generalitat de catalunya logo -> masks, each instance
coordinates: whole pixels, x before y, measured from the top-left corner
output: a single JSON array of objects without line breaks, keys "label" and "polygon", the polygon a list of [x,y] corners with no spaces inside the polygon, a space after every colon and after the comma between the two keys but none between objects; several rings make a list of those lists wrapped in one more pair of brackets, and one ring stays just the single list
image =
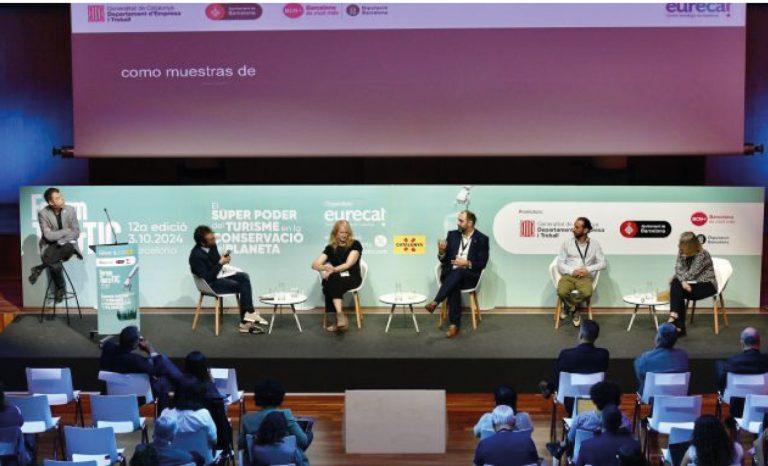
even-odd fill
[{"label": "generalitat de catalunya logo", "polygon": [[535,220],[524,219],[526,220],[520,220],[519,229],[520,237],[535,237]]}]

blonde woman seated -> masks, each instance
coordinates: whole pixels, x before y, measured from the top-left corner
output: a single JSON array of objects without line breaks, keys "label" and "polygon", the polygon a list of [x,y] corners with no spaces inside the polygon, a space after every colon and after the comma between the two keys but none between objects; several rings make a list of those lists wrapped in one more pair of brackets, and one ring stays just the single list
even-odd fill
[{"label": "blonde woman seated", "polygon": [[337,315],[336,323],[325,328],[328,332],[346,331],[349,325],[348,320],[342,309],[342,299],[345,292],[360,286],[362,279],[359,261],[363,250],[361,243],[354,239],[353,233],[349,223],[345,220],[339,220],[334,225],[330,234],[329,243],[321,254],[312,264],[312,268],[321,274],[323,292],[325,296],[325,313]]},{"label": "blonde woman seated", "polygon": [[693,232],[683,232],[679,240],[679,253],[677,257],[675,268],[675,274],[670,284],[670,317],[669,321],[675,325],[680,336],[686,336],[685,318],[686,314],[686,300],[691,299],[695,300],[702,299],[715,294],[717,290],[717,285],[713,262],[710,255],[703,247]]}]

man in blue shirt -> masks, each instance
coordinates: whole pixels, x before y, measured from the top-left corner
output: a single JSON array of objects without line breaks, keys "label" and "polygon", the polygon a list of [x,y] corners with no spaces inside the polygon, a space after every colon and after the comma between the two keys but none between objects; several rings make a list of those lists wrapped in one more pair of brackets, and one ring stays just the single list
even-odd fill
[{"label": "man in blue shirt", "polygon": [[689,371],[689,357],[685,350],[674,348],[678,335],[676,327],[670,323],[665,323],[658,327],[656,338],[656,348],[645,352],[635,359],[634,363],[634,367],[639,387],[638,392],[642,394],[647,373],[680,373]]},{"label": "man in blue shirt", "polygon": [[594,465],[606,466],[619,465],[617,457],[620,450],[627,445],[631,448],[640,448],[639,442],[632,437],[629,429],[622,426],[623,415],[616,406],[607,405],[602,413],[602,434],[590,439],[585,440],[581,445],[579,455],[577,459],[577,466]]},{"label": "man in blue shirt", "polygon": [[515,418],[514,411],[507,405],[498,405],[492,413],[492,417],[495,434],[481,441],[476,448],[473,462],[475,466],[493,465],[498,466],[523,466],[533,464],[537,464],[539,459],[535,444],[527,432],[514,432]]}]

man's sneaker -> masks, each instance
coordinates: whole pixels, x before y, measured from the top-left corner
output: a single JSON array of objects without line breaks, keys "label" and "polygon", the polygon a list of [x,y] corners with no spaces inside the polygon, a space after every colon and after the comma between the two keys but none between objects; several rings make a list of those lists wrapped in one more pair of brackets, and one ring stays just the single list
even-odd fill
[{"label": "man's sneaker", "polygon": [[581,313],[577,311],[574,311],[572,318],[572,322],[574,326],[575,327],[579,327],[581,323]]},{"label": "man's sneaker", "polygon": [[561,307],[559,317],[562,320],[566,319],[568,317],[569,313],[569,309],[566,304],[562,304]]},{"label": "man's sneaker", "polygon": [[267,325],[268,321],[261,317],[259,313],[256,311],[252,311],[250,312],[246,312],[243,318],[245,321],[258,323],[262,325]]},{"label": "man's sneaker", "polygon": [[252,325],[249,331],[249,333],[254,334],[263,334],[265,333],[265,329],[256,325]]},{"label": "man's sneaker", "polygon": [[251,329],[256,326],[251,322],[241,322],[238,326],[238,331],[241,333],[251,333]]}]

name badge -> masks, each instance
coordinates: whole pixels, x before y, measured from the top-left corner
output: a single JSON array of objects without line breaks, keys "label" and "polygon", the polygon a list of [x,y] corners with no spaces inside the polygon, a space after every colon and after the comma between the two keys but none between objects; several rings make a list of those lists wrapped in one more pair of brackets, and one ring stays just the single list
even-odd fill
[{"label": "name badge", "polygon": [[348,271],[343,271],[345,272],[341,272],[340,275],[342,277],[348,277],[350,276],[350,272]]}]

